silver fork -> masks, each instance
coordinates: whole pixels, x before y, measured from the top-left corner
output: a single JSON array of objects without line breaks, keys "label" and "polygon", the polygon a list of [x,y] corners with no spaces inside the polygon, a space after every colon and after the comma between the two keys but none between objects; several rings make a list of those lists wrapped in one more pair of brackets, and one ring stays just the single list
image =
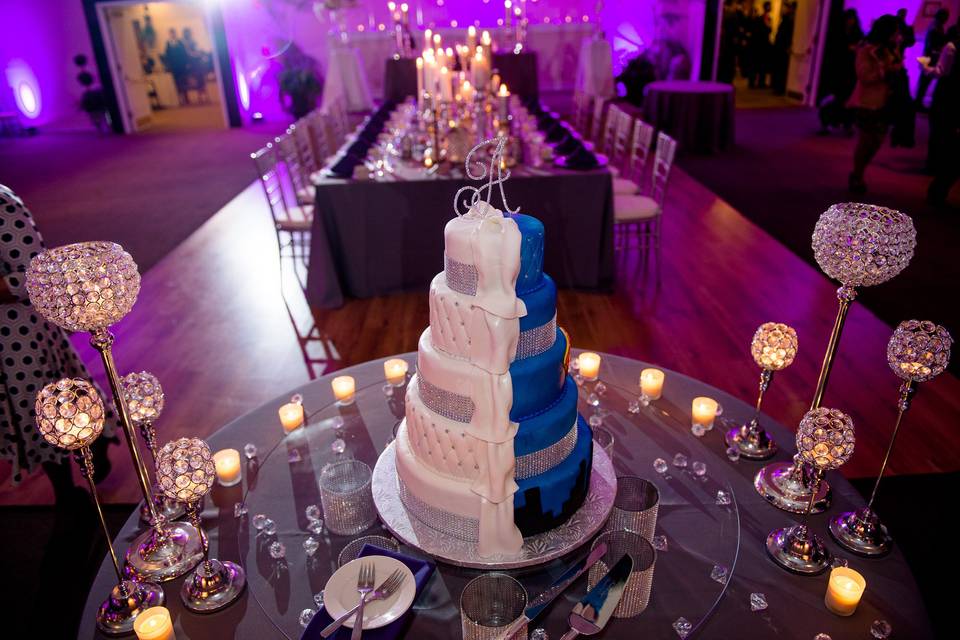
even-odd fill
[{"label": "silver fork", "polygon": [[[398,569],[393,572],[383,583],[369,594],[366,598],[366,602],[371,602],[388,598],[399,589],[405,579],[405,574]],[[350,616],[357,612],[357,618],[354,624],[353,634],[356,634],[355,638],[359,638],[362,631],[362,612],[358,611],[364,602],[362,598],[360,603],[342,615],[321,631],[321,637],[327,638],[337,631]]]}]

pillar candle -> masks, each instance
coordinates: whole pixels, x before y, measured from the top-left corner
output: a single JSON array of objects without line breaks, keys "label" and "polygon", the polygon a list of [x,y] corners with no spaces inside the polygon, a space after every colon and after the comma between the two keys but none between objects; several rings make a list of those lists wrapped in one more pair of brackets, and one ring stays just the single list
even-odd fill
[{"label": "pillar candle", "polygon": [[289,403],[281,406],[278,412],[280,420],[285,432],[289,433],[302,425],[304,418],[304,413],[303,406],[298,403]]},{"label": "pillar candle", "polygon": [[504,28],[509,28],[513,16],[512,7],[512,0],[505,0],[504,3],[505,16],[504,21]]},{"label": "pillar candle", "polygon": [[142,611],[134,620],[133,628],[138,640],[175,640],[175,636],[171,618],[169,611],[165,607],[159,606],[148,608]]},{"label": "pillar candle", "polygon": [[402,3],[400,6],[402,16],[402,20],[405,25],[409,25],[409,7],[407,3]]},{"label": "pillar candle", "polygon": [[216,452],[213,456],[218,481],[221,486],[227,487],[237,485],[241,480],[241,476],[240,455],[238,450],[234,449],[225,449]]},{"label": "pillar candle", "polygon": [[665,375],[663,371],[653,368],[649,368],[641,370],[640,381],[641,394],[651,400],[657,400],[661,398]]},{"label": "pillar candle", "polygon": [[835,567],[831,572],[824,600],[826,608],[839,616],[850,616],[855,612],[866,586],[866,581],[860,573],[845,567]]},{"label": "pillar candle", "polygon": [[338,376],[332,380],[331,385],[335,396],[339,404],[345,405],[353,403],[355,395],[355,381],[353,377],[349,376]]},{"label": "pillar candle", "polygon": [[695,397],[692,403],[692,424],[700,424],[708,431],[713,428],[713,423],[718,411],[719,405],[716,400],[708,397]]},{"label": "pillar candle", "polygon": [[400,386],[405,382],[408,369],[408,365],[406,361],[401,359],[396,358],[384,361],[384,369],[385,377],[388,383],[394,386]]},{"label": "pillar candle", "polygon": [[483,48],[483,53],[485,58],[489,61],[491,56],[492,42],[491,37],[489,31],[484,30],[481,35],[481,44]]},{"label": "pillar candle", "polygon": [[449,71],[445,65],[440,70],[440,77],[439,81],[440,87],[440,96],[443,101],[452,101],[452,86]]},{"label": "pillar candle", "polygon": [[476,47],[477,34],[475,25],[469,25],[467,32],[467,47],[470,53],[474,51]]},{"label": "pillar candle", "polygon": [[416,60],[417,78],[417,88],[416,103],[419,111],[422,109],[422,101],[424,89],[424,61],[422,57],[418,57]]},{"label": "pillar candle", "polygon": [[509,102],[510,94],[506,84],[501,84],[498,93],[498,99],[499,111],[498,113],[501,124],[507,123],[509,112]]},{"label": "pillar candle", "polygon": [[590,352],[585,352],[578,355],[579,372],[582,377],[589,381],[593,381],[598,380],[601,358],[598,354]]},{"label": "pillar candle", "polygon": [[432,43],[432,37],[433,33],[431,29],[427,28],[424,33],[424,47],[430,47]]}]

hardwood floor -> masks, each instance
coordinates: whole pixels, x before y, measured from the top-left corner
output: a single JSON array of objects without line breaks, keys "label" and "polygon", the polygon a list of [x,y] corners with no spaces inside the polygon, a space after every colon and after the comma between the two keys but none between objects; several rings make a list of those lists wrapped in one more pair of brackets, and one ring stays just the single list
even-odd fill
[{"label": "hardwood floor", "polygon": [[[414,348],[429,317],[425,291],[350,302],[339,310],[309,310],[287,259],[281,277],[274,234],[259,185],[251,185],[145,275],[139,301],[131,313],[116,329],[115,354],[120,371],[149,370],[158,376],[166,392],[166,408],[157,425],[161,441],[187,435],[203,436],[309,378],[310,368],[317,374]],[[835,285],[680,170],[674,169],[664,218],[661,278],[658,285],[653,264],[646,269],[635,249],[618,254],[618,285],[613,295],[567,291],[559,293],[558,314],[574,345],[642,359],[690,375],[753,402],[760,372],[749,356],[749,342],[758,324],[771,320],[786,322],[798,330],[801,349],[794,366],[777,375],[763,405],[766,412],[787,425],[795,425],[808,407],[836,310]],[[898,381],[885,364],[885,349],[891,330],[862,306],[853,305],[824,403],[850,413],[857,426],[857,452],[843,471],[852,477],[875,474],[894,423]],[[920,387],[889,468],[892,473],[923,473],[960,470],[960,381],[948,374]],[[113,470],[100,492],[108,502],[133,502],[139,497],[125,448],[112,447]],[[37,504],[53,501],[43,473],[34,474],[18,487],[9,486],[9,468],[0,468],[0,504]],[[102,378],[102,367],[82,334],[73,338],[94,376]],[[533,213],[536,203],[523,203]]]}]

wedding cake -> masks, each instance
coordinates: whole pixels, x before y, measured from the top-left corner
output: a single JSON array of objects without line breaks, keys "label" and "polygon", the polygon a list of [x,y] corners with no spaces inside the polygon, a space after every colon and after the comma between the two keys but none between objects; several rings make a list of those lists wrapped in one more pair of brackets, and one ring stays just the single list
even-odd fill
[{"label": "wedding cake", "polygon": [[487,202],[477,201],[464,216],[454,218],[445,227],[445,269],[432,280],[429,299],[430,325],[419,338],[417,371],[408,384],[405,415],[396,436],[396,459],[400,496],[406,510],[420,522],[447,535],[476,543],[481,557],[508,556],[520,551],[524,538],[562,525],[582,504],[589,490],[593,440],[589,427],[577,411],[577,385],[567,373],[568,339],[556,321],[556,285],[543,271],[544,227],[540,221],[524,214],[505,215]]}]

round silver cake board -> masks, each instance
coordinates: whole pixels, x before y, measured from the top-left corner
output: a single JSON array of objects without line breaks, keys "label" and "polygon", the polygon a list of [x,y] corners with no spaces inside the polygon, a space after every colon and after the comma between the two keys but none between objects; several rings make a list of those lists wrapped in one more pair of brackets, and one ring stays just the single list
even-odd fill
[{"label": "round silver cake board", "polygon": [[375,506],[384,525],[400,541],[448,564],[477,569],[514,569],[542,564],[563,556],[589,541],[603,527],[613,508],[617,483],[612,461],[600,447],[593,447],[592,471],[588,494],[581,507],[563,525],[543,533],[525,538],[521,551],[517,555],[480,558],[476,543],[458,539],[431,528],[409,513],[400,499],[395,454],[395,443],[391,442],[379,457],[372,476],[372,489]]}]

